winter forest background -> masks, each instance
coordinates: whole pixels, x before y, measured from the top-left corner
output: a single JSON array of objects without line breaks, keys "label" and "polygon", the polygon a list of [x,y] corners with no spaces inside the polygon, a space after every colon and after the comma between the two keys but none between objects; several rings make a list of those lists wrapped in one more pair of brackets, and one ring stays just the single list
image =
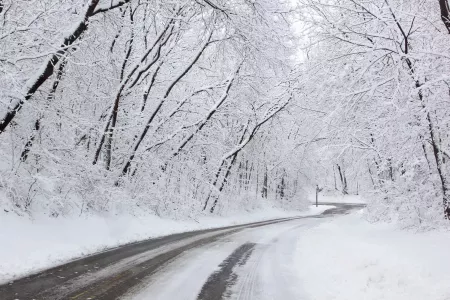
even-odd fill
[{"label": "winter forest background", "polygon": [[371,220],[398,220],[403,227],[433,228],[445,225],[450,213],[450,136],[450,26],[447,0],[154,0],[0,0],[0,207],[6,213],[30,217],[38,213],[58,217],[108,213],[119,214],[156,214],[160,216],[178,218],[200,214],[225,214],[258,207],[267,202],[282,208],[300,209],[306,206],[305,188],[319,184],[328,193],[361,194],[370,199],[366,215]]}]

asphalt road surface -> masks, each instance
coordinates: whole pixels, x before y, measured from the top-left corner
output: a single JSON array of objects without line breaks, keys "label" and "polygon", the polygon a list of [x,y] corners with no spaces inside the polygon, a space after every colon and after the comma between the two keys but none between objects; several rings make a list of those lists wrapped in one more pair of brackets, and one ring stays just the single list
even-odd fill
[{"label": "asphalt road surface", "polygon": [[117,299],[142,300],[154,299],[161,300],[181,299],[204,300],[235,299],[245,300],[280,299],[298,299],[301,292],[290,271],[296,238],[302,231],[315,226],[329,218],[363,208],[361,204],[326,204],[337,206],[317,216],[280,219],[237,226],[183,233],[126,245],[103,252],[0,286],[0,300],[84,299],[108,300]]}]

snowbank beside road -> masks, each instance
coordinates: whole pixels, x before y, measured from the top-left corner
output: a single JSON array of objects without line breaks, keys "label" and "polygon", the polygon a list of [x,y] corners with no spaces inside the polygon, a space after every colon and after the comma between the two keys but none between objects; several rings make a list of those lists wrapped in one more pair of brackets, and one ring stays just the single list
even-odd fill
[{"label": "snowbank beside road", "polygon": [[[360,204],[364,204],[366,203],[366,199],[365,199],[359,195],[350,195],[334,194],[320,193],[319,196],[319,203],[345,203]],[[314,194],[314,199],[311,199],[311,202],[315,202],[315,196]]]},{"label": "snowbank beside road", "polygon": [[362,219],[362,214],[358,213],[327,221],[299,236],[297,247],[296,263],[301,286],[310,295],[309,299],[320,300],[351,300],[355,299],[376,300],[450,300],[450,262],[447,258],[450,247],[450,232],[439,232],[415,233],[397,230],[395,225],[381,224],[371,224]]},{"label": "snowbank beside road", "polygon": [[311,206],[309,210],[303,212],[295,211],[285,211],[270,207],[257,211],[244,213],[227,217],[203,217],[196,220],[186,221],[159,218],[155,216],[137,217],[133,216],[76,218],[72,219],[62,218],[53,219],[45,218],[31,220],[9,214],[0,213],[0,238],[2,245],[0,249],[0,283],[12,280],[18,277],[60,264],[76,258],[128,243],[171,234],[202,229],[214,228],[280,218],[298,216],[316,215],[331,207],[327,206],[321,206],[317,208]]},{"label": "snowbank beside road", "polygon": [[[319,203],[344,203],[359,204],[363,204],[367,203],[367,199],[360,195],[345,195],[338,191],[334,190],[324,190],[319,193],[318,199]],[[315,203],[316,199],[316,192],[315,187],[306,187],[305,190],[307,194],[307,198],[311,203]]]}]

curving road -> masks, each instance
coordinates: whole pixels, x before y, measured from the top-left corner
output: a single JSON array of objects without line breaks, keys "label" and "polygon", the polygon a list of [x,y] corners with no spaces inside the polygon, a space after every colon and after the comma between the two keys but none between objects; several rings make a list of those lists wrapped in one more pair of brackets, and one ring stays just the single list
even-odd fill
[{"label": "curving road", "polygon": [[298,249],[296,238],[302,231],[317,225],[327,218],[348,213],[353,210],[363,208],[362,204],[340,204],[326,203],[337,207],[326,211],[322,215],[309,217],[288,218],[209,230],[177,234],[127,245],[91,256],[0,286],[0,300],[89,299],[105,300],[120,299],[141,300],[156,299],[160,300],[185,299],[199,300],[240,299],[298,299],[301,294],[301,285],[295,278],[295,253]]}]

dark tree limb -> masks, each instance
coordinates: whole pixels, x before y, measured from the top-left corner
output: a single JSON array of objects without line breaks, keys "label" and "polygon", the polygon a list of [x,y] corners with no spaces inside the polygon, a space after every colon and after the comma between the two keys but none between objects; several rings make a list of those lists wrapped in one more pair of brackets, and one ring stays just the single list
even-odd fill
[{"label": "dark tree limb", "polygon": [[[223,160],[222,161],[219,168],[215,175],[215,178],[213,183],[213,187],[215,188],[217,184],[221,174],[226,162],[227,161]],[[240,143],[242,143],[247,133],[248,127],[249,124],[247,122],[247,125],[244,130],[239,142]],[[211,196],[211,192],[209,192],[204,204],[203,211],[206,210],[209,200]],[[228,166],[224,178],[224,180],[225,182],[230,166]],[[234,155],[233,157],[230,164],[232,165],[234,163],[235,157]],[[219,193],[221,190],[222,189],[219,189]],[[221,186],[223,189],[223,184]],[[237,157],[237,152],[236,155]]]},{"label": "dark tree limb", "polygon": [[440,9],[441,13],[441,18],[443,22],[449,33],[450,33],[450,9],[449,5],[448,0],[439,0]]},{"label": "dark tree limb", "polygon": [[[145,51],[138,63],[136,63],[128,73],[126,77],[123,78],[114,99],[113,105],[110,112],[103,131],[102,136],[98,145],[97,146],[93,162],[94,165],[96,165],[98,161],[101,151],[106,141],[107,143],[106,147],[110,148],[110,141],[112,137],[113,131],[116,123],[120,100],[123,92],[131,80],[133,76],[139,69],[142,63],[144,63],[148,56],[152,53],[154,48],[159,44],[161,40],[167,32],[168,29],[172,27],[173,23],[173,19],[167,23],[163,31],[160,33],[151,47]],[[107,158],[107,169],[109,169],[109,158]]]},{"label": "dark tree limb", "polygon": [[69,35],[64,38],[61,44],[60,49],[53,54],[49,56],[39,69],[31,76],[26,85],[23,98],[11,101],[6,113],[0,119],[0,134],[2,134],[12,121],[23,106],[25,102],[31,99],[36,92],[48,79],[54,73],[54,68],[58,63],[62,57],[64,57],[71,45],[80,38],[83,33],[87,30],[90,18],[96,14],[110,10],[121,6],[129,2],[131,0],[126,0],[113,2],[108,6],[97,8],[97,6],[100,0],[90,0],[86,6],[86,10],[82,18]]},{"label": "dark tree limb", "polygon": [[[36,119],[34,126],[33,131],[26,144],[21,154],[21,161],[24,162],[28,159],[28,155],[33,145],[35,138],[39,131],[41,127],[41,123],[42,115]],[[47,102],[50,103],[54,98],[55,94],[60,82],[64,72],[65,67],[67,63],[67,59],[65,57],[61,63],[60,63],[55,81],[54,81],[50,92],[47,98]]]},{"label": "dark tree limb", "polygon": [[146,137],[148,131],[154,119],[159,112],[165,102],[169,96],[174,87],[184,78],[192,68],[198,61],[208,46],[212,35],[212,31],[211,31],[206,42],[205,43],[194,58],[190,63],[183,71],[169,86],[163,98],[162,98],[153,112],[150,116],[142,132],[139,137],[136,141],[134,145],[131,153],[126,163],[125,163],[121,173],[121,177],[128,173],[131,164],[135,157],[136,153],[145,137]]},{"label": "dark tree limb", "polygon": [[106,12],[122,6],[132,1],[130,0],[116,0],[114,1],[106,1],[104,2],[109,2],[108,4],[101,6],[97,7],[94,11],[92,15],[95,15],[100,13],[104,13]]},{"label": "dark tree limb", "polygon": [[208,113],[206,117],[199,122],[197,127],[188,137],[184,139],[182,143],[178,148],[172,155],[170,159],[174,158],[175,157],[181,153],[181,152],[185,147],[193,138],[196,134],[202,130],[203,128],[217,111],[222,105],[228,97],[232,86],[239,72],[242,65],[242,63],[238,68],[234,75],[230,80],[223,95],[220,100],[216,103]]}]

